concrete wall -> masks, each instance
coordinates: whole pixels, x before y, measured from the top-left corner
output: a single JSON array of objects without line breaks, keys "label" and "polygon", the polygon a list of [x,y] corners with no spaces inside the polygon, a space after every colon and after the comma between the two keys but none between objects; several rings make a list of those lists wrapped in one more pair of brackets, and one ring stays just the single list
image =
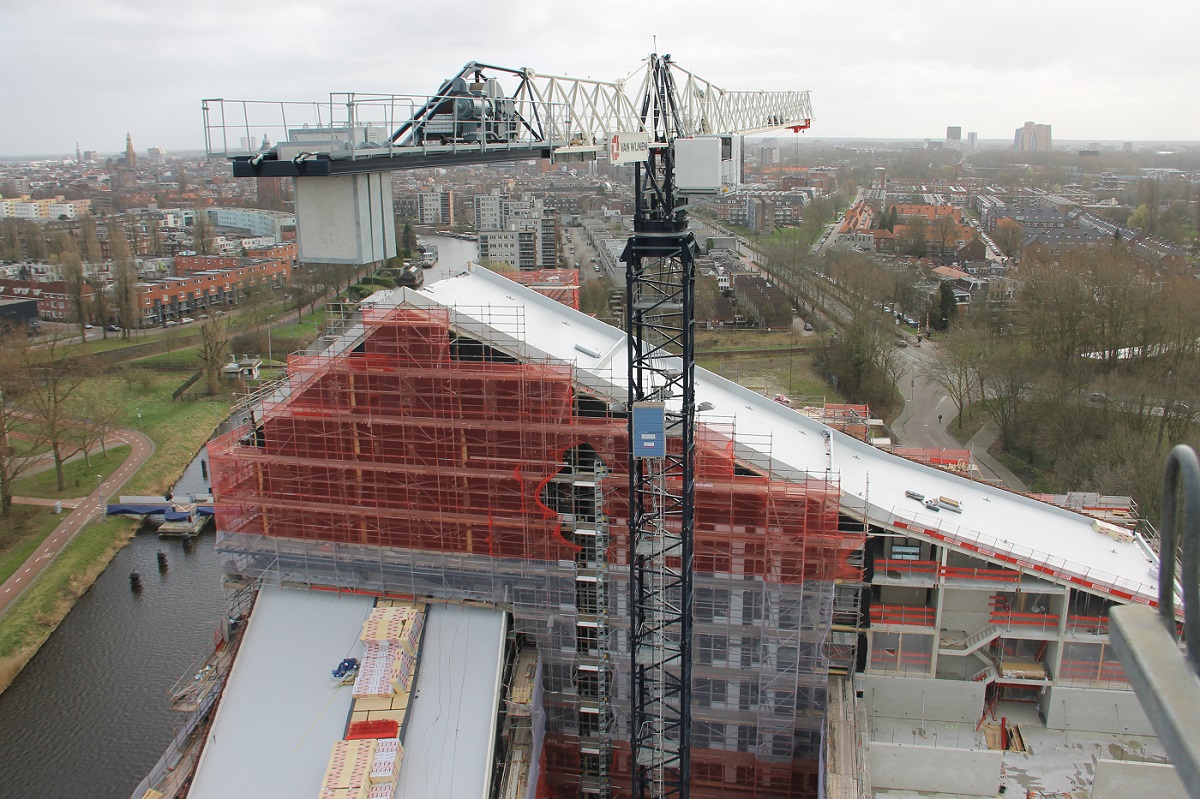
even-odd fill
[{"label": "concrete wall", "polygon": [[943,588],[943,596],[941,629],[950,630],[963,630],[969,634],[990,624],[990,592],[974,590],[958,590],[951,588]]},{"label": "concrete wall", "polygon": [[1173,766],[1168,764],[1123,762],[1099,759],[1096,766],[1091,795],[1092,799],[1128,799],[1132,797],[1152,797],[1156,799],[1187,799],[1187,794]]},{"label": "concrete wall", "polygon": [[868,715],[905,719],[923,719],[929,721],[976,723],[983,712],[985,687],[983,683],[911,678],[873,674],[856,675],[856,681],[863,691],[863,699]]},{"label": "concrete wall", "polygon": [[965,795],[995,797],[1000,783],[1002,753],[998,750],[963,750],[935,747],[871,742],[869,752],[870,778],[875,789],[887,788],[949,793]]},{"label": "concrete wall", "polygon": [[928,592],[926,588],[905,587],[897,586],[881,586],[881,603],[885,605],[901,605],[911,607],[920,607],[924,606]]},{"label": "concrete wall", "polygon": [[1154,736],[1155,733],[1134,692],[1088,688],[1053,687],[1044,692],[1039,702],[1048,729]]}]

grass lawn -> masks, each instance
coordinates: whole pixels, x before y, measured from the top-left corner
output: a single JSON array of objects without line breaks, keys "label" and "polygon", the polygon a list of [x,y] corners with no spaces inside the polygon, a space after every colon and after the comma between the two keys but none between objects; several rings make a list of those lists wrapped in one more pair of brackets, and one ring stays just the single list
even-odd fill
[{"label": "grass lawn", "polygon": [[162,364],[172,364],[180,362],[189,362],[194,361],[196,370],[202,366],[198,356],[200,345],[177,348],[169,352],[165,352],[133,360],[129,362],[132,366]]},{"label": "grass lawn", "polygon": [[714,350],[746,348],[792,347],[801,345],[818,338],[813,336],[806,337],[797,333],[769,332],[754,330],[730,330],[726,331],[698,330],[695,335],[697,353]]},{"label": "grass lawn", "polygon": [[66,516],[54,514],[51,508],[39,506],[13,505],[7,517],[0,517],[0,583],[6,581],[42,543],[45,539]]},{"label": "grass lawn", "polygon": [[138,522],[125,517],[114,517],[87,525],[15,604],[10,607],[0,623],[0,690],[5,689],[27,661],[46,639],[76,601],[93,582],[133,533]]},{"label": "grass lawn", "polygon": [[814,369],[809,355],[801,353],[772,356],[745,356],[734,358],[697,357],[697,365],[739,384],[764,396],[771,397],[778,393],[784,393],[794,400],[819,401],[826,397],[839,401],[836,394]]},{"label": "grass lawn", "polygon": [[[0,620],[0,690],[6,687],[47,637],[133,533],[138,522],[122,517],[113,517],[89,523],[53,563]],[[229,397],[172,403],[171,392],[178,384],[178,376],[169,374],[141,374],[136,379],[100,378],[117,406],[125,409],[126,415],[118,424],[141,430],[156,442],[155,453],[121,491],[126,494],[162,494],[172,485],[230,409]],[[0,565],[7,564],[9,556],[20,564],[15,546],[25,546],[32,553],[41,539],[32,544],[28,537],[0,555]],[[116,456],[111,456],[110,463],[117,463]]]},{"label": "grass lawn", "polygon": [[109,446],[107,455],[101,452],[90,454],[90,466],[82,456],[64,464],[65,491],[57,490],[57,479],[51,460],[49,469],[13,481],[13,495],[53,499],[73,498],[86,496],[97,487],[97,475],[102,475],[105,480],[120,466],[132,450],[128,445]]},{"label": "grass lawn", "polygon": [[966,445],[970,440],[990,419],[986,407],[978,403],[971,403],[962,415],[962,426],[960,430],[957,418],[946,425],[946,429],[959,443]]}]

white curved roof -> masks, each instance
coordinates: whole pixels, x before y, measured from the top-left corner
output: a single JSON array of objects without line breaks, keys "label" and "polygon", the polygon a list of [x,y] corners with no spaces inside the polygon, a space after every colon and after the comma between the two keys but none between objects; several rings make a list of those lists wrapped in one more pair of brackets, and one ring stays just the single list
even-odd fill
[{"label": "white curved roof", "polygon": [[[858,515],[864,512],[871,522],[946,543],[991,560],[1124,601],[1155,603],[1157,595],[1157,563],[1144,541],[1118,541],[1094,530],[1091,518],[1017,494],[893,456],[700,368],[696,369],[696,403],[711,403],[711,410],[696,412],[698,422],[736,425],[734,436],[738,452],[756,463],[770,462],[771,471],[781,476],[830,471],[840,482],[843,507]],[[471,268],[418,290],[398,289],[372,296],[376,307],[402,303],[453,309],[455,326],[523,358],[570,362],[576,366],[578,380],[616,399],[624,399],[627,358],[625,333],[482,268]],[[904,494],[907,489],[932,497],[945,496],[961,502],[962,513],[930,511]]]}]

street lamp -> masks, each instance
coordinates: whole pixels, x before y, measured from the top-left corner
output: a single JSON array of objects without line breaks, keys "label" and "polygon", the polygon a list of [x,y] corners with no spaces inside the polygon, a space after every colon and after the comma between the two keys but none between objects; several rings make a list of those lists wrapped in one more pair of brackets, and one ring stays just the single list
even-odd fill
[{"label": "street lamp", "polygon": [[103,514],[105,510],[105,500],[104,495],[102,492],[102,486],[103,476],[99,474],[96,475],[98,482],[98,495],[100,508]]},{"label": "street lamp", "polygon": [[273,320],[273,316],[268,316],[267,320],[268,346],[268,360],[273,362],[272,340],[271,335],[271,323]]}]

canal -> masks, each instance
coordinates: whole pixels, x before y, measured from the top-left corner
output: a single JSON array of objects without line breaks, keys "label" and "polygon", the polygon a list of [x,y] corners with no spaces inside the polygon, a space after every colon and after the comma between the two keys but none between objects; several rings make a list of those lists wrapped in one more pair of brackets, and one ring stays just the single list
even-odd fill
[{"label": "canal", "polygon": [[[169,710],[170,689],[211,642],[225,609],[219,561],[213,549],[214,537],[210,530],[186,549],[179,541],[162,541],[153,534],[140,534],[124,548],[0,698],[0,799],[39,797],[128,797],[164,751],[183,717]],[[424,272],[427,284],[454,274],[478,254],[475,242],[440,236],[421,237],[439,247],[439,263]],[[203,451],[185,472],[174,490],[176,497],[208,493],[208,482],[199,461],[208,457]],[[140,572],[144,589],[138,595],[129,590],[129,572]],[[161,550],[167,555],[168,570],[159,572],[156,554]]]}]

